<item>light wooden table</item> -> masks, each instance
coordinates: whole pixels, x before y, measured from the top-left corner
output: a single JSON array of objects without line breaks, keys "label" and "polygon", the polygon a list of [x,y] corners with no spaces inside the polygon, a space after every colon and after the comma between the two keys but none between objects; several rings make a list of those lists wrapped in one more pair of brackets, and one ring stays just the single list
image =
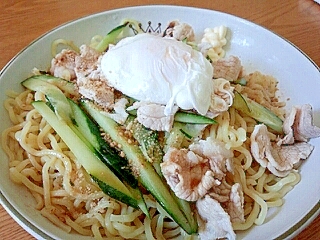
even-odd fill
[{"label": "light wooden table", "polygon": [[[0,69],[18,52],[36,38],[47,31],[67,21],[91,14],[111,9],[137,5],[161,4],[182,5],[212,9],[233,14],[261,25],[279,34],[287,39],[297,46],[303,51],[320,67],[320,6],[311,0],[288,0],[284,1],[274,0],[262,0],[258,1],[252,0],[210,0],[212,1],[186,0],[142,0],[128,1],[102,0],[98,1],[94,0],[66,0],[62,1],[38,0],[1,0],[0,7]],[[19,226],[6,212],[0,205],[0,239],[35,239]],[[294,240],[320,239],[320,216],[313,221],[313,223],[298,235]]]}]

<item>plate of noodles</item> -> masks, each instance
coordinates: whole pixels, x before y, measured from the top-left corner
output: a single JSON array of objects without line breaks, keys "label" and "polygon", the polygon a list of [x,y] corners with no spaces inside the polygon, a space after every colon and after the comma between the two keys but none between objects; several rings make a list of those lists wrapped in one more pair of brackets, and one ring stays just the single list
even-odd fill
[{"label": "plate of noodles", "polygon": [[[315,63],[293,44],[264,28],[241,18],[217,11],[175,6],[139,6],[98,13],[62,25],[41,36],[14,57],[0,72],[0,102],[2,143],[0,177],[1,203],[14,219],[38,239],[102,239],[207,239],[216,238],[243,239],[289,239],[296,235],[319,214],[320,184],[319,163],[320,141],[320,104],[318,94],[320,87],[320,72]],[[126,197],[122,198],[104,188],[103,175],[82,158],[83,149],[92,149],[93,143],[75,135],[76,140],[63,133],[60,121],[50,123],[52,119],[68,122],[62,113],[66,107],[59,104],[66,96],[78,104],[102,133],[98,134],[121,158],[129,160],[123,169],[129,171],[138,183],[133,187],[129,181],[115,175]],[[132,129],[128,127],[138,126],[156,136],[151,144],[135,135],[136,128]],[[114,134],[108,131],[113,124],[120,125],[134,140],[122,143],[124,132]],[[91,106],[111,122],[105,129],[90,111]],[[83,129],[74,115],[75,122],[65,124],[72,134]],[[62,100],[46,89],[46,83],[63,94]],[[160,147],[160,162],[154,160],[154,145]],[[89,156],[98,160],[103,154],[99,152]],[[141,160],[152,170],[141,168]],[[79,150],[74,142],[85,145]],[[134,161],[136,153],[142,159]],[[172,136],[182,140],[177,142]],[[147,152],[152,145],[153,151]],[[104,165],[100,169],[109,168]]]}]

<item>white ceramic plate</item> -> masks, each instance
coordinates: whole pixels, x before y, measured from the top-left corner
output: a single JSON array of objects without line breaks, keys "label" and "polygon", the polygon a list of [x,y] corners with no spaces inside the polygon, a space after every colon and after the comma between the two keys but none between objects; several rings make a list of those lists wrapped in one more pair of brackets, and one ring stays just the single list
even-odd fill
[{"label": "white ceramic plate", "polygon": [[[34,41],[9,62],[0,73],[0,109],[1,123],[0,128],[1,132],[11,124],[2,104],[5,98],[5,90],[10,89],[21,90],[20,81],[29,75],[32,68],[47,69],[51,60],[50,47],[52,41],[58,38],[73,40],[78,45],[89,42],[92,36],[99,34],[103,35],[119,24],[123,18],[134,18],[142,23],[145,28],[150,20],[153,28],[157,28],[159,22],[164,29],[168,22],[175,19],[191,24],[195,30],[196,34],[200,35],[206,27],[225,25],[231,30],[230,43],[227,48],[227,54],[239,56],[247,71],[256,70],[272,75],[280,81],[281,96],[289,97],[288,108],[293,104],[311,103],[315,112],[315,123],[320,126],[320,102],[319,98],[320,80],[319,68],[302,52],[286,40],[262,27],[234,16],[215,11],[175,6],[144,6],[114,10],[93,15],[70,22],[51,31]],[[320,166],[320,138],[310,141],[316,147],[311,156],[301,167],[302,180],[285,198],[285,204],[280,208],[275,210],[268,218],[266,223],[261,226],[256,226],[246,232],[237,234],[239,239],[278,239],[291,238],[299,232],[318,215],[320,207],[320,176],[319,172]],[[34,208],[35,201],[31,195],[24,187],[13,184],[10,180],[7,166],[8,162],[7,157],[1,148],[0,153],[1,166],[0,171],[1,180],[0,184],[1,196],[1,202],[7,210],[23,227],[37,238],[53,239],[89,239],[87,238],[67,234],[42,217]]]}]

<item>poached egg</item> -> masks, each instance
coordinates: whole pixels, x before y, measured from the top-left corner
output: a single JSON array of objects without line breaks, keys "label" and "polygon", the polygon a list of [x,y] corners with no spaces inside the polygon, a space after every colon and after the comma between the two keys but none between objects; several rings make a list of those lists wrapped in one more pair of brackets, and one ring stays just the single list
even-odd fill
[{"label": "poached egg", "polygon": [[190,46],[173,38],[165,38],[147,33],[143,33],[134,36],[125,38],[119,41],[116,45],[111,47],[103,56],[101,62],[101,69],[107,80],[109,85],[120,91],[124,94],[137,100],[165,105],[164,115],[170,115],[174,114],[174,104],[184,110],[189,110],[194,109],[200,114],[205,115],[209,109],[213,87],[212,76],[213,78],[213,68],[209,61],[203,56],[201,52],[195,50]]}]

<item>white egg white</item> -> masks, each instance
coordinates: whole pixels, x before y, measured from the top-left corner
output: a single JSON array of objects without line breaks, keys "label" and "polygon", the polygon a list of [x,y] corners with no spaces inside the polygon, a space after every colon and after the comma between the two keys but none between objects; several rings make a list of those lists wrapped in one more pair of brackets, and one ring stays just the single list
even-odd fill
[{"label": "white egg white", "polygon": [[204,116],[207,112],[210,104],[210,98],[213,87],[212,82],[213,72],[213,68],[209,61],[198,51],[194,50],[191,46],[172,38],[166,38],[145,33],[125,38],[106,52],[102,58],[101,65],[101,69],[107,80],[109,85],[127,95],[140,101],[143,101],[166,105],[165,112],[166,116],[172,114],[173,106],[176,105],[182,109],[187,110],[194,109]]}]

